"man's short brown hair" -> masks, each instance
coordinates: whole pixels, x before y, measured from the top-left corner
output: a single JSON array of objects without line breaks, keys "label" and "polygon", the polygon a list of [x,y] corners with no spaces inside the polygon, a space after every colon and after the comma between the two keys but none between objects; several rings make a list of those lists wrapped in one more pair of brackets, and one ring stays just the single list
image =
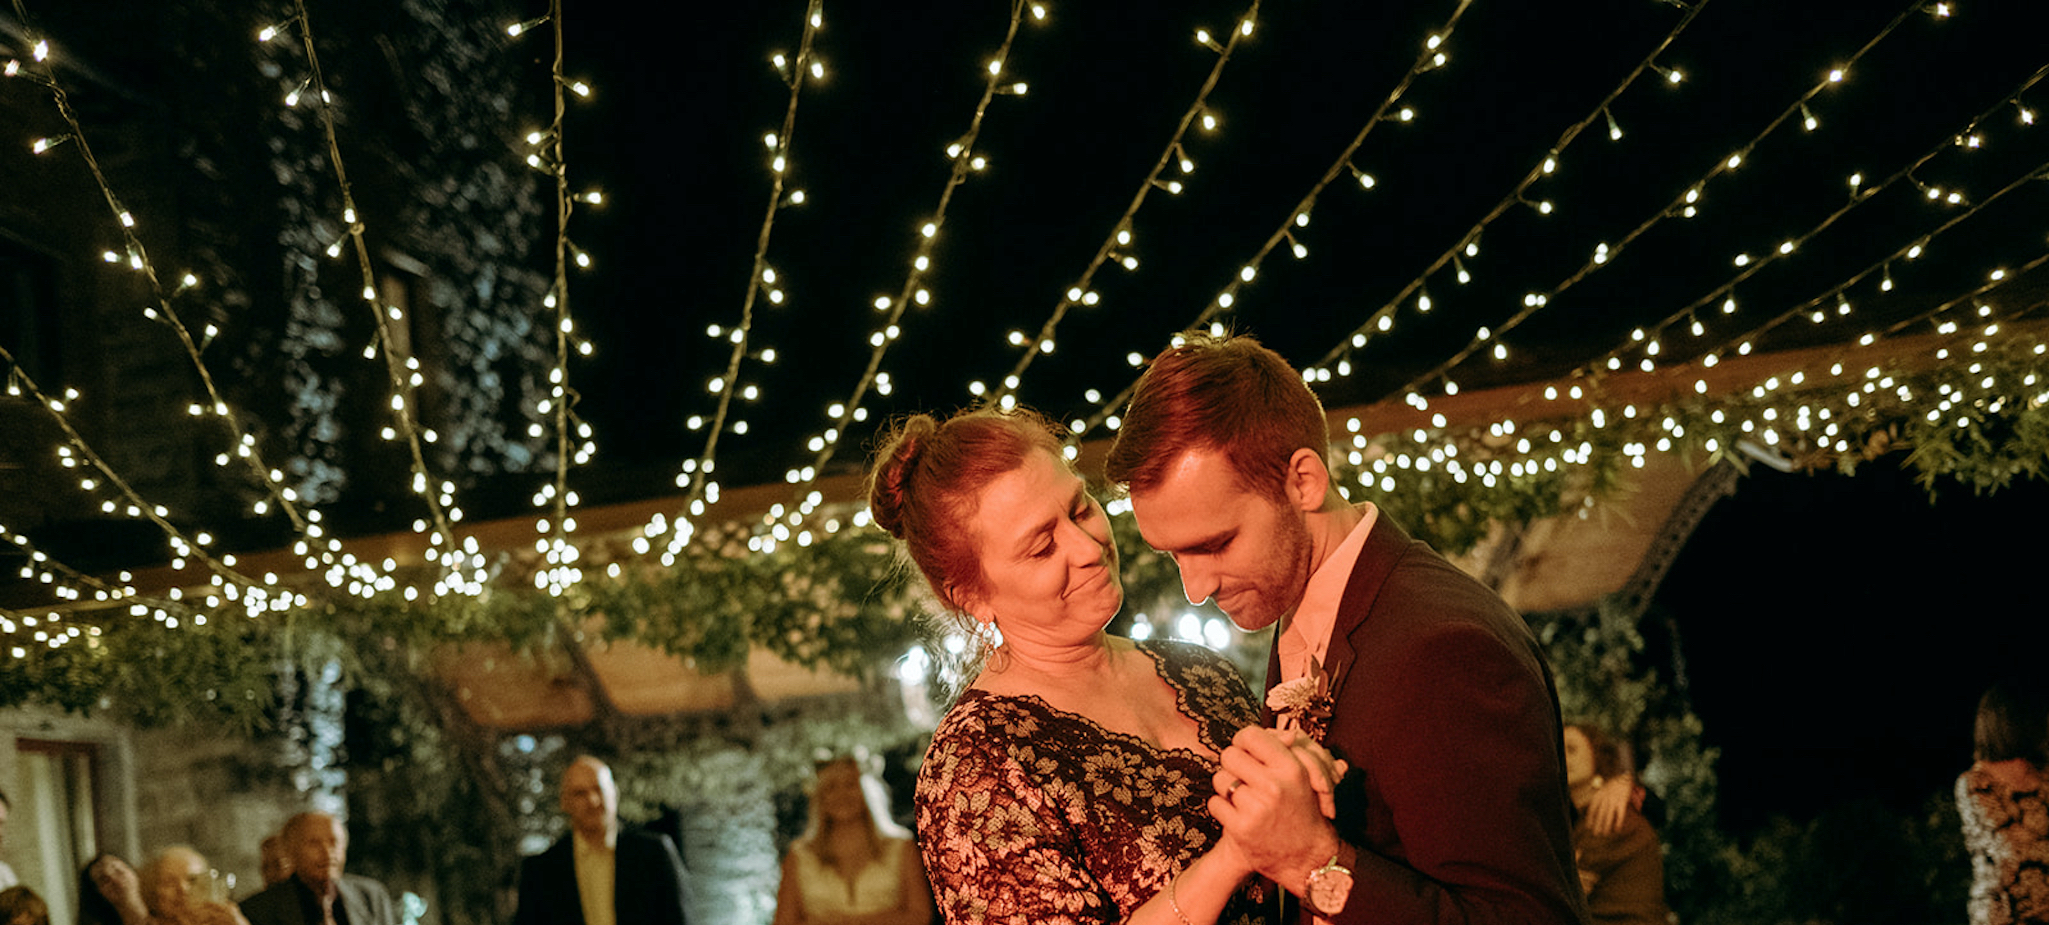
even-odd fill
[{"label": "man's short brown hair", "polygon": [[1180,342],[1157,355],[1139,380],[1106,461],[1106,477],[1130,491],[1142,492],[1161,482],[1167,465],[1191,449],[1221,449],[1244,487],[1273,499],[1283,498],[1286,464],[1297,450],[1307,448],[1322,456],[1328,451],[1328,426],[1324,409],[1297,372],[1280,355],[1247,335],[1217,337],[1200,332],[1181,335]]}]

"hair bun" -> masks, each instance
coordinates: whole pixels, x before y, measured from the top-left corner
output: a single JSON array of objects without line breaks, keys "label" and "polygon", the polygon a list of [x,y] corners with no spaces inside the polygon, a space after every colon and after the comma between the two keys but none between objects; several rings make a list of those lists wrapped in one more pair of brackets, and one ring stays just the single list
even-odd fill
[{"label": "hair bun", "polygon": [[895,538],[903,539],[903,519],[907,493],[907,484],[914,476],[930,438],[937,434],[940,424],[932,415],[920,413],[905,419],[896,425],[883,440],[872,475],[868,495],[871,514],[877,524]]}]

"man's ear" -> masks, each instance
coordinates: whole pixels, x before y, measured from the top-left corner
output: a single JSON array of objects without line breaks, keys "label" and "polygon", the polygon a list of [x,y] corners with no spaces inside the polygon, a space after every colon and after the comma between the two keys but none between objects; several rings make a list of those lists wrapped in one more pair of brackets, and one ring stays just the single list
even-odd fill
[{"label": "man's ear", "polygon": [[1331,488],[1330,474],[1321,453],[1308,448],[1302,448],[1295,451],[1288,460],[1284,476],[1284,490],[1288,499],[1297,509],[1307,513],[1315,513],[1323,508]]}]

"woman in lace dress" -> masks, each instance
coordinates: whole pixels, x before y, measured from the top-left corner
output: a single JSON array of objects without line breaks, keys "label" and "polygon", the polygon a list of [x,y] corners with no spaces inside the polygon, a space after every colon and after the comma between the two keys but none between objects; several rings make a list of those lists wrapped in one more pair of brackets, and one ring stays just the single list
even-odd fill
[{"label": "woman in lace dress", "polygon": [[810,804],[810,825],[785,854],[773,925],[927,925],[933,912],[926,874],[908,832],[889,818],[886,794],[879,780],[863,773],[855,758],[842,756],[818,764]]},{"label": "woman in lace dress", "polygon": [[1052,424],[1033,412],[961,412],[943,423],[926,414],[909,418],[886,439],[870,474],[870,506],[877,523],[901,540],[939,600],[954,613],[996,630],[1002,642],[939,724],[917,777],[917,828],[939,907],[949,923],[1156,923],[1168,925],[1261,921],[1262,896],[1242,855],[1206,810],[1219,754],[1239,728],[1258,721],[1254,701],[1232,665],[1205,648],[1168,641],[1136,642],[1104,632],[1123,602],[1117,555],[1105,513],[1061,454]]},{"label": "woman in lace dress", "polygon": [[1968,908],[1971,925],[2023,925],[2027,923],[2049,923],[2049,778],[2045,778],[2045,733],[2049,733],[2049,698],[2036,681],[2015,679],[1994,684],[1981,698],[1975,724],[1975,764],[1957,779],[1956,795],[1966,846],[1972,858],[1973,876]]}]

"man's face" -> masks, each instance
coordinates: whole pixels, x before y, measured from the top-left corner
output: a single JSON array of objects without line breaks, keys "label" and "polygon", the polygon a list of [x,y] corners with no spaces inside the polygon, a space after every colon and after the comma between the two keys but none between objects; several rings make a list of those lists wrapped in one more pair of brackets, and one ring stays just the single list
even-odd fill
[{"label": "man's face", "polygon": [[1243,486],[1222,451],[1198,448],[1183,453],[1167,467],[1164,479],[1145,492],[1133,492],[1130,500],[1143,538],[1153,548],[1171,555],[1177,563],[1188,600],[1195,604],[1211,598],[1240,628],[1253,632],[1275,623],[1299,604],[1311,572],[1312,548],[1303,511]]},{"label": "man's face", "polygon": [[175,919],[186,913],[194,902],[194,896],[205,896],[208,871],[204,858],[189,850],[171,850],[150,867],[145,895],[146,905],[154,913],[166,918]]},{"label": "man's face", "polygon": [[281,836],[273,836],[263,840],[260,846],[260,872],[266,887],[288,878],[292,872],[292,861]]},{"label": "man's face", "polygon": [[594,761],[578,760],[564,773],[561,791],[561,805],[573,828],[588,838],[599,838],[614,825],[617,808],[617,790],[608,768]]},{"label": "man's face", "polygon": [[347,833],[339,821],[325,816],[314,816],[303,819],[287,833],[288,847],[294,873],[310,887],[321,893],[341,879],[345,863],[348,840]]}]

